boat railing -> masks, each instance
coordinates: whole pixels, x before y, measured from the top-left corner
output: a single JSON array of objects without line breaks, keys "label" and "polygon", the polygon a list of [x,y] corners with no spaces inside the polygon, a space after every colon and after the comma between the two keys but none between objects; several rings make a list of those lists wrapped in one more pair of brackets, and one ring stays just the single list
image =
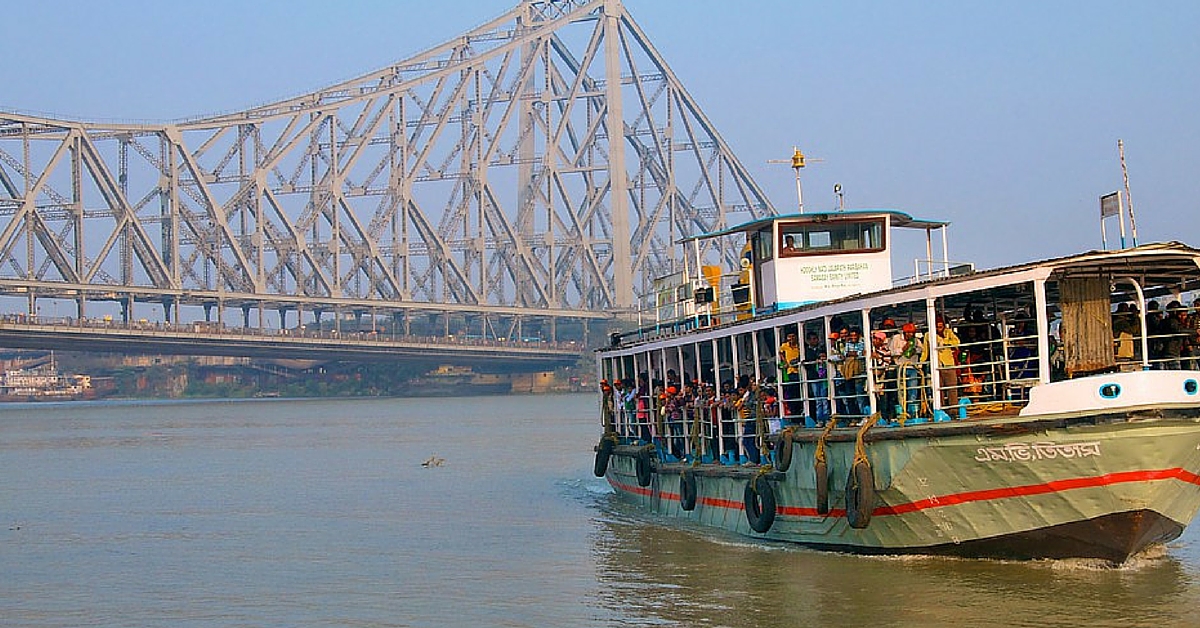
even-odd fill
[{"label": "boat railing", "polygon": [[715,286],[706,281],[694,281],[685,279],[682,283],[657,289],[638,298],[640,305],[636,311],[637,328],[619,335],[623,337],[634,337],[640,340],[669,337],[689,332],[695,329],[704,328],[750,317],[754,313],[752,303],[735,301],[739,278],[737,272],[713,277],[717,280]]},{"label": "boat railing", "polygon": [[[1118,327],[1114,321],[1114,352],[1117,369],[1123,371],[1133,371],[1147,369],[1200,369],[1200,330],[1188,328],[1175,332],[1160,329],[1145,336],[1144,343],[1140,324],[1130,328]],[[1121,333],[1127,333],[1128,337],[1122,337]],[[1200,316],[1199,312],[1191,315]]]},{"label": "boat railing", "polygon": [[892,282],[893,287],[900,287],[942,278],[962,276],[975,272],[974,263],[968,262],[948,260],[914,259],[913,275],[894,278]]},{"label": "boat railing", "polygon": [[704,463],[735,464],[761,461],[765,453],[766,435],[772,431],[770,419],[775,418],[773,409],[756,400],[753,409],[744,413],[731,395],[714,396],[711,389],[690,399],[673,402],[662,395],[631,395],[614,403],[611,428],[621,444],[635,445],[654,444],[662,461],[669,462],[697,460]]}]

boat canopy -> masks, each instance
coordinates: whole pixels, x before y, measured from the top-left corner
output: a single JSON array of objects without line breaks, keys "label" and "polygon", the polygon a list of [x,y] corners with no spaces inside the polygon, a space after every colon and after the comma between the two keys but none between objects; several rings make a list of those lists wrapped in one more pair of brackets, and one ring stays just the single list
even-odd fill
[{"label": "boat canopy", "polygon": [[929,230],[943,228],[950,225],[949,221],[922,219],[914,218],[910,214],[894,209],[855,209],[829,212],[796,213],[772,216],[753,220],[723,229],[685,238],[679,241],[680,243],[726,236],[757,231],[773,223],[783,221],[822,222],[835,219],[849,219],[890,216],[890,227]]}]

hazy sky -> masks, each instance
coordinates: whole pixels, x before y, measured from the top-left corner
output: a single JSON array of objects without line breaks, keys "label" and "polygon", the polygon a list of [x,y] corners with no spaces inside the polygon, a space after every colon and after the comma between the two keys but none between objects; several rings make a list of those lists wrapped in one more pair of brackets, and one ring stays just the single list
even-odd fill
[{"label": "hazy sky", "polygon": [[[1125,143],[1140,242],[1175,239],[1200,247],[1200,2],[1058,1],[1026,2],[775,2],[628,0],[625,5],[780,211],[795,207],[792,171],[766,161],[789,157],[793,144],[824,161],[805,169],[805,202],[809,210],[833,207],[832,184],[841,182],[851,207],[894,207],[918,216],[951,220],[951,258],[992,266],[1099,248],[1098,196],[1122,187],[1116,139]],[[4,62],[0,108],[99,120],[169,120],[240,109],[307,91],[387,65],[468,30],[506,11],[516,0],[402,1],[176,2],[120,0],[92,2],[43,0],[6,3],[0,49]]]}]

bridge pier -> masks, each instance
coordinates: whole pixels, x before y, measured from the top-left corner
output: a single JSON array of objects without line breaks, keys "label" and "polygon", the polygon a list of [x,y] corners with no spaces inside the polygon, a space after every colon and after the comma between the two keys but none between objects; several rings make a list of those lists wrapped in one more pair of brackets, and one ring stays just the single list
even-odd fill
[{"label": "bridge pier", "polygon": [[241,307],[243,316],[243,321],[242,328],[250,328],[250,315],[251,307],[244,303]]},{"label": "bridge pier", "polygon": [[174,306],[174,301],[173,297],[167,296],[168,297],[163,297],[161,302],[163,307],[164,323],[169,324],[174,322],[178,322],[178,317],[177,310]]}]

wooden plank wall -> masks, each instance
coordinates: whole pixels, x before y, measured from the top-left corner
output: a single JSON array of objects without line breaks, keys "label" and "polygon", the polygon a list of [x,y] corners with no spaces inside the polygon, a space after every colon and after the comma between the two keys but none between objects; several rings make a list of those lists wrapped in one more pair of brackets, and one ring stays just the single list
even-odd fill
[{"label": "wooden plank wall", "polygon": [[1065,354],[1065,363],[1068,377],[1078,376],[1110,370],[1115,366],[1110,299],[1110,277],[1066,277],[1059,281],[1063,320],[1060,332]]}]

